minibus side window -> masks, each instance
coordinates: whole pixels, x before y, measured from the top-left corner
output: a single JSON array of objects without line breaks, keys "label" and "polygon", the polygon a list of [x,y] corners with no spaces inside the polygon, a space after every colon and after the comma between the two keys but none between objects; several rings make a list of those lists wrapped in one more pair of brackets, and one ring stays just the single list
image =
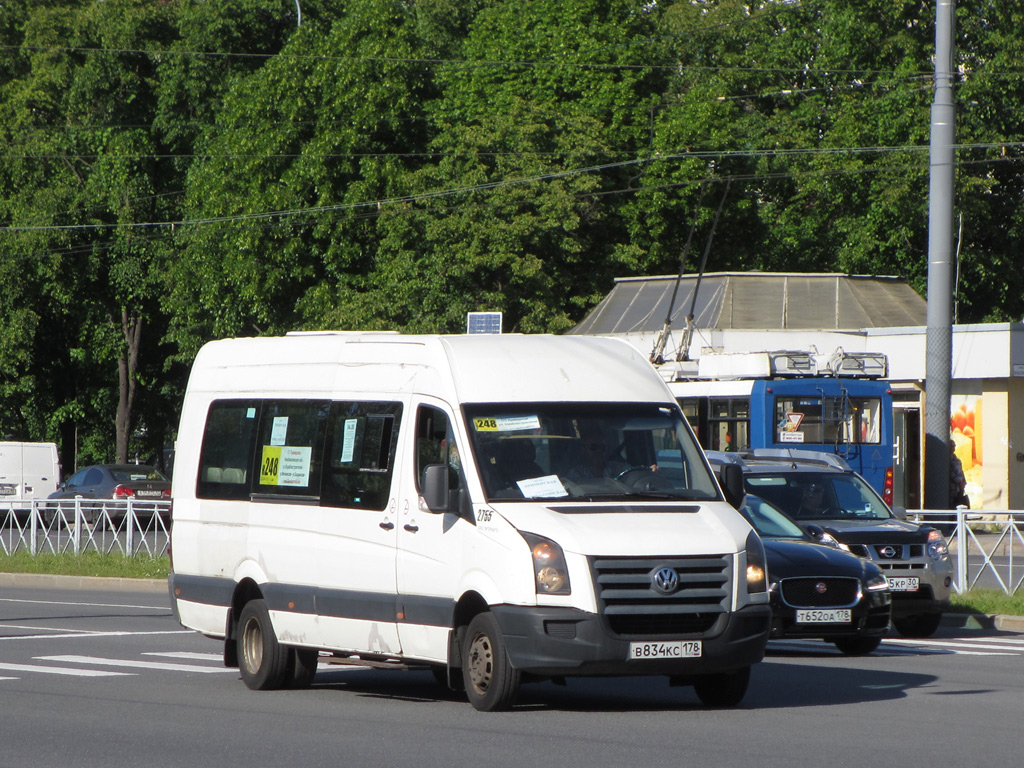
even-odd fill
[{"label": "minibus side window", "polygon": [[256,451],[254,471],[255,478],[254,493],[262,495],[299,496],[314,499],[319,497],[324,437],[330,409],[330,401],[288,400],[274,400],[264,402]]},{"label": "minibus side window", "polygon": [[416,481],[418,490],[422,490],[425,467],[432,464],[443,464],[449,467],[449,491],[457,491],[461,486],[461,458],[447,414],[439,409],[427,406],[420,406],[417,416],[416,449]]},{"label": "minibus side window", "polygon": [[390,493],[402,407],[401,403],[387,402],[334,402],[331,408],[325,453],[321,502],[323,506],[370,509],[380,511],[386,508]]},{"label": "minibus side window", "polygon": [[223,400],[212,403],[208,412],[201,451],[196,490],[196,498],[248,500],[250,492],[248,469],[250,465],[259,410],[257,401],[239,401]]}]

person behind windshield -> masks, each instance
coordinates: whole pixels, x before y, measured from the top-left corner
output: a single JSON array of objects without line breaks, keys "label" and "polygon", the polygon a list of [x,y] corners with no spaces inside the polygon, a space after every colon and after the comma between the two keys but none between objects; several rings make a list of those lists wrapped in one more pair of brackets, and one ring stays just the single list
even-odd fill
[{"label": "person behind windshield", "polygon": [[583,480],[599,478],[614,478],[628,469],[629,465],[625,462],[608,455],[608,444],[599,430],[591,429],[582,432],[580,445],[581,455],[581,462],[566,474],[572,480]]},{"label": "person behind windshield", "polygon": [[824,500],[824,486],[819,482],[811,482],[803,487],[800,505],[796,513],[797,517],[819,517],[827,515],[829,510]]}]

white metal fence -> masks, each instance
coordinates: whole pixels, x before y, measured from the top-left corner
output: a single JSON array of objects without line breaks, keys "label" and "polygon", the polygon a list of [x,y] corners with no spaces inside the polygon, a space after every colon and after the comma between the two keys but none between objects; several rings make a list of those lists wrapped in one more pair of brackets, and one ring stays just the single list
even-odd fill
[{"label": "white metal fence", "polygon": [[57,501],[4,499],[0,504],[0,553],[10,555],[23,551],[33,554],[78,554],[94,552],[104,555],[115,554],[126,556],[162,556],[168,553],[171,501],[155,501],[70,499]]},{"label": "white metal fence", "polygon": [[[38,500],[5,500],[0,503],[0,553],[8,555],[21,551],[58,554],[95,552],[101,554],[162,556],[168,553],[171,502],[94,500],[76,499],[57,502]],[[978,587],[995,588],[1010,595],[1024,588],[1024,511],[1018,511],[922,510],[908,512],[909,520],[935,525],[946,532],[956,567],[953,588],[957,593]]]},{"label": "white metal fence", "polygon": [[977,588],[1001,589],[1004,593],[1013,594],[1024,587],[1024,511],[1007,510],[993,511],[975,511],[960,509],[953,511],[927,510],[907,512],[911,521],[935,525],[945,532],[949,540],[950,551],[956,565],[954,590],[958,593]]}]

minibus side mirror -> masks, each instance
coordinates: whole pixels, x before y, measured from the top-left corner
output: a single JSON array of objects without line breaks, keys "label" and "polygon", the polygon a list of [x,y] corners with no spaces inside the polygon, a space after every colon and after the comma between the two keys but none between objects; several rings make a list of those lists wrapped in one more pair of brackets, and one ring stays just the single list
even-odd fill
[{"label": "minibus side mirror", "polygon": [[448,469],[445,464],[433,464],[425,467],[423,481],[422,496],[429,510],[433,512],[443,512],[448,510],[449,494]]},{"label": "minibus side mirror", "polygon": [[738,509],[741,506],[744,495],[744,489],[742,469],[739,465],[733,464],[723,464],[720,469],[720,478],[723,492],[727,501],[734,507]]}]

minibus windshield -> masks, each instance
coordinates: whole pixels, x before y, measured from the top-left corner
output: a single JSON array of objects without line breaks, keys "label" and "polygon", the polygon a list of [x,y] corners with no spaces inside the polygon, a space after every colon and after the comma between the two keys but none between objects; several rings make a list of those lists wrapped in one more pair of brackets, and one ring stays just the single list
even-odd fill
[{"label": "minibus windshield", "polygon": [[646,403],[560,403],[478,404],[464,406],[472,450],[489,501],[536,499],[580,499],[604,500],[633,499],[706,500],[718,498],[718,490],[684,418],[675,406]]}]

